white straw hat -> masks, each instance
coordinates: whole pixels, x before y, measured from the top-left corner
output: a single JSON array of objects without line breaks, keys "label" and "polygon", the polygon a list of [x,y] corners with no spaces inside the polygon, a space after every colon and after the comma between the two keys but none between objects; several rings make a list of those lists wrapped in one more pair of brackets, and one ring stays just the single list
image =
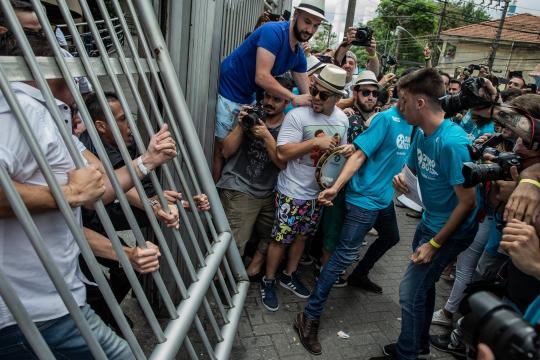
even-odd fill
[{"label": "white straw hat", "polygon": [[298,6],[294,7],[297,10],[301,10],[318,17],[321,19],[326,21],[325,14],[325,0],[302,0]]},{"label": "white straw hat", "polygon": [[317,83],[328,90],[340,95],[345,96],[348,94],[344,91],[346,83],[346,71],[339,67],[335,65],[331,64],[327,64],[318,75],[314,75],[314,78]]}]

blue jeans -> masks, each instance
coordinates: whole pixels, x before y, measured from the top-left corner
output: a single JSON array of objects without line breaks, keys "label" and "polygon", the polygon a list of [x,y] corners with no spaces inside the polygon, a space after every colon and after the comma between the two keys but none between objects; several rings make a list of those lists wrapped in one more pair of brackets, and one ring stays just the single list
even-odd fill
[{"label": "blue jeans", "polygon": [[[35,323],[44,339],[57,359],[94,359],[85,341],[74,322],[69,314],[59,318],[51,320]],[[89,326],[98,342],[102,347],[108,359],[125,360],[134,358],[134,357],[126,341],[121,338],[108,327],[103,322],[87,304],[80,308],[89,325]],[[38,359],[34,353],[17,325],[12,325],[0,330],[0,358],[4,360],[15,360]]]},{"label": "blue jeans", "polygon": [[[361,244],[365,236],[370,229],[375,226],[379,234],[379,238],[383,242],[395,244],[399,241],[399,235],[393,202],[386,209],[376,210],[368,210],[346,203],[346,215],[342,229],[340,239],[337,244],[336,248],[328,262],[322,269],[317,282],[304,311],[305,316],[309,319],[319,319],[321,315],[329,293],[334,283],[342,272],[353,262],[357,255]],[[380,258],[389,247],[380,245],[376,248],[381,249],[375,255]]]},{"label": "blue jeans", "polygon": [[[415,264],[410,262],[400,284],[400,302],[402,313],[401,332],[397,344],[397,353],[399,359],[415,360],[421,350],[429,349],[429,331],[435,303],[435,285],[446,266],[472,243],[476,230],[471,232],[468,238],[457,239],[450,237],[437,252],[428,264]],[[429,229],[421,221],[416,230],[412,245],[413,253],[418,246],[428,242],[436,233]]]}]

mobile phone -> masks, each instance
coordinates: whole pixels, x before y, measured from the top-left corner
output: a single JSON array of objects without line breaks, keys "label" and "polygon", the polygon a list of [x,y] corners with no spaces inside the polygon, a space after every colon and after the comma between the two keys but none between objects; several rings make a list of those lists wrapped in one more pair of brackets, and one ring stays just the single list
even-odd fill
[{"label": "mobile phone", "polygon": [[289,10],[285,10],[283,13],[282,17],[286,20],[284,21],[288,21],[290,20],[291,12]]},{"label": "mobile phone", "polygon": [[281,15],[279,14],[274,14],[272,13],[268,15],[268,17],[270,20],[271,21],[279,21]]}]

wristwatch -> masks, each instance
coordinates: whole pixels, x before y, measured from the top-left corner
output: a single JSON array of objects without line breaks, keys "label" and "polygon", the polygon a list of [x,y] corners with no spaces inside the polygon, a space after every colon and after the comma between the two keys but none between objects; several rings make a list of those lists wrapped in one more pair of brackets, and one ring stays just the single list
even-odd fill
[{"label": "wristwatch", "polygon": [[148,199],[148,204],[153,208],[157,205],[159,205],[159,201],[156,199]]}]

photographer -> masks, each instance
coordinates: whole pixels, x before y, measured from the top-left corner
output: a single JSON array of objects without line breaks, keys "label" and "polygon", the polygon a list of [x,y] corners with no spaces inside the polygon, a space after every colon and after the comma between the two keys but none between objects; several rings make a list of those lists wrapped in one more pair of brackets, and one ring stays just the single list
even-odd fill
[{"label": "photographer", "polygon": [[[279,160],[276,153],[276,140],[285,115],[284,110],[289,104],[289,100],[285,99],[270,91],[265,91],[262,103],[262,108],[265,113],[264,118],[258,118],[256,113],[247,114],[250,109],[243,110],[239,113],[237,126],[223,141],[223,155],[226,160],[222,176],[216,186],[220,189],[220,196],[235,239],[241,255],[244,255],[245,247],[255,229],[259,243],[254,257],[247,270],[249,276],[257,275],[261,271],[270,237],[274,212],[274,190],[279,170],[285,168],[285,163]],[[290,90],[294,87],[292,82],[285,77],[279,77],[275,80],[282,86]]]},{"label": "photographer", "polygon": [[335,63],[341,66],[347,73],[346,83],[347,94],[346,98],[350,98],[353,92],[349,90],[353,85],[356,79],[353,75],[357,70],[357,59],[355,54],[349,50],[353,46],[365,46],[368,54],[368,61],[365,66],[367,70],[369,70],[378,75],[380,70],[380,63],[377,54],[377,44],[370,27],[361,27],[357,28],[351,27],[348,30],[343,42],[337,48],[334,55]]},{"label": "photographer", "polygon": [[[215,182],[219,179],[223,165],[222,148],[223,139],[232,131],[235,118],[242,106],[254,103],[256,90],[261,89],[272,92],[280,97],[286,99],[299,106],[310,105],[309,82],[306,72],[306,60],[301,43],[306,42],[315,34],[322,21],[325,20],[324,9],[324,0],[302,0],[296,8],[291,21],[283,22],[269,22],[256,29],[245,41],[221,62],[217,107],[216,106],[215,141],[212,172]],[[279,84],[274,78],[287,72],[291,71],[292,76],[301,93],[296,95]]]}]

